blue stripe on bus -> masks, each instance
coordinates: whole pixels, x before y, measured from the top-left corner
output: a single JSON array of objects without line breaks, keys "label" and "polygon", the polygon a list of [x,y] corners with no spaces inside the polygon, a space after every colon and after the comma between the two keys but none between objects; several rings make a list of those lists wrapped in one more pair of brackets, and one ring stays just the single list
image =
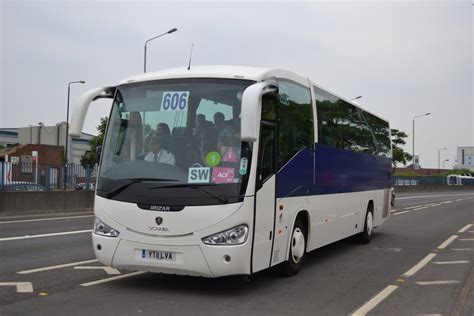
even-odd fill
[{"label": "blue stripe on bus", "polygon": [[277,174],[277,198],[311,195],[342,193],[373,190],[379,189],[390,188],[391,184],[391,174],[392,168],[391,159],[388,158],[350,151],[318,144],[316,144],[315,149],[304,149],[297,153]]}]

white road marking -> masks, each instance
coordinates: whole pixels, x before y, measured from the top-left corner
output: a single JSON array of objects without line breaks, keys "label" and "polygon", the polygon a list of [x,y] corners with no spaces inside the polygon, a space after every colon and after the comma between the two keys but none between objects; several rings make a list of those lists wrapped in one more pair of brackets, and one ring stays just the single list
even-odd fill
[{"label": "white road marking", "polygon": [[398,286],[390,285],[383,290],[371,299],[366,303],[351,314],[353,316],[361,316],[365,315],[369,312],[374,308],[386,298],[394,291],[398,288]]},{"label": "white road marking", "polygon": [[470,233],[474,233],[474,231],[467,231]]},{"label": "white road marking", "polygon": [[417,198],[434,197],[439,197],[452,196],[456,196],[463,195],[461,196],[468,195],[474,195],[473,193],[461,193],[457,194],[451,194],[433,195],[416,196],[402,197],[397,197],[396,200],[413,199]]},{"label": "white road marking", "polygon": [[414,211],[415,211],[419,210],[428,208],[431,206],[424,206],[426,207],[415,208]]},{"label": "white road marking", "polygon": [[417,284],[422,285],[436,285],[451,284],[455,284],[460,283],[459,281],[451,280],[441,280],[439,281],[424,281],[416,282]]},{"label": "white road marking", "polygon": [[61,217],[51,218],[37,219],[23,220],[5,221],[0,221],[0,224],[20,223],[27,222],[47,221],[56,220],[71,219],[82,218],[93,217],[96,215],[82,215],[78,216]]},{"label": "white road marking", "polygon": [[426,205],[416,205],[418,206],[414,206],[403,208],[406,210],[414,209],[417,208],[425,206]]},{"label": "white road marking", "polygon": [[450,250],[457,251],[470,251],[474,250],[473,248],[458,248],[454,249],[454,248]]},{"label": "white road marking", "polygon": [[458,239],[458,240],[463,241],[474,241],[474,238],[466,238],[462,239]]},{"label": "white road marking", "polygon": [[440,265],[453,264],[459,264],[470,263],[470,261],[462,260],[458,261],[449,261],[435,262],[432,263]]},{"label": "white road marking", "polygon": [[33,291],[33,287],[31,282],[0,282],[0,286],[16,286],[17,293],[32,293]]},{"label": "white road marking", "polygon": [[112,275],[120,275],[121,273],[121,272],[114,268],[106,266],[75,266],[74,269],[83,270],[101,269],[105,271],[107,274]]},{"label": "white road marking", "polygon": [[449,204],[454,202],[450,200],[448,201],[444,201],[440,203],[442,204]]},{"label": "white road marking", "polygon": [[398,215],[410,212],[411,211],[403,211],[401,212],[395,213],[392,215]]},{"label": "white road marking", "polygon": [[454,201],[458,202],[456,201],[462,201],[464,199],[458,199]]},{"label": "white road marking", "polygon": [[436,248],[440,249],[444,249],[450,244],[457,238],[459,237],[457,235],[453,235],[451,236]]},{"label": "white road marking", "polygon": [[391,212],[396,212],[397,210],[396,209],[392,209],[392,210],[389,211]]},{"label": "white road marking", "polygon": [[73,231],[65,232],[53,233],[36,235],[32,235],[18,236],[14,237],[0,238],[0,242],[3,241],[9,241],[16,240],[29,239],[36,238],[49,237],[67,235],[75,234],[86,233],[92,232],[92,230],[82,230],[80,231]]},{"label": "white road marking", "polygon": [[409,277],[412,276],[427,264],[436,256],[436,254],[430,253],[418,263],[402,275],[405,277]]},{"label": "white road marking", "polygon": [[472,224],[468,224],[462,228],[457,232],[462,233],[464,232],[471,228],[473,226]]},{"label": "white road marking", "polygon": [[416,210],[430,207],[434,206],[438,206],[442,204],[440,203],[429,203],[431,204],[426,204],[413,206],[404,208],[405,209],[407,210],[412,209]]},{"label": "white road marking", "polygon": [[144,271],[137,271],[139,272],[135,272],[122,275],[108,278],[90,282],[79,284],[82,286],[86,287],[95,285],[112,281],[125,278],[134,276],[147,273]]},{"label": "white road marking", "polygon": [[38,272],[46,271],[56,269],[73,266],[77,266],[78,265],[91,263],[98,262],[97,258],[93,260],[91,260],[76,262],[70,263],[57,265],[34,269],[21,271],[17,272],[19,274],[28,274]]}]

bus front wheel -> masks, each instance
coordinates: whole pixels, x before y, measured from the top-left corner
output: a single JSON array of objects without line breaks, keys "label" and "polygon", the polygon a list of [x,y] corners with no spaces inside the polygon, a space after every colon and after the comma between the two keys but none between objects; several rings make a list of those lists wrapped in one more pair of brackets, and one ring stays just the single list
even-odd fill
[{"label": "bus front wheel", "polygon": [[282,264],[282,274],[285,276],[292,276],[298,273],[303,263],[305,257],[306,247],[306,228],[300,216],[296,221],[293,229],[291,238],[290,243],[290,248],[289,257],[287,261]]},{"label": "bus front wheel", "polygon": [[357,235],[357,241],[362,244],[366,244],[369,243],[372,235],[373,229],[373,209],[369,203],[366,214],[365,218],[364,227],[363,231]]}]

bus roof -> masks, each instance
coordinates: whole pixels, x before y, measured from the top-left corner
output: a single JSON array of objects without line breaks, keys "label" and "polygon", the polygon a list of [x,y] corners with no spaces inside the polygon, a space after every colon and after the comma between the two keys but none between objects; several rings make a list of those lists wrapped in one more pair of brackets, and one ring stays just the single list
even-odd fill
[{"label": "bus roof", "polygon": [[257,81],[261,81],[273,77],[280,76],[287,77],[305,85],[308,86],[308,79],[305,78],[288,71],[262,67],[249,66],[231,65],[201,65],[197,66],[191,66],[190,71],[185,67],[171,68],[132,76],[121,81],[120,84],[145,81],[165,79],[184,78],[219,78],[240,79]]},{"label": "bus roof", "polygon": [[233,65],[195,65],[189,70],[185,67],[170,68],[157,71],[134,75],[120,81],[118,85],[137,82],[167,79],[190,78],[220,78],[237,79],[258,81],[262,81],[269,78],[284,78],[292,80],[307,87],[311,84],[361,109],[383,120],[389,122],[386,119],[372,112],[367,110],[362,106],[356,102],[347,99],[315,83],[309,79],[296,74],[290,71],[279,69],[253,66]]}]

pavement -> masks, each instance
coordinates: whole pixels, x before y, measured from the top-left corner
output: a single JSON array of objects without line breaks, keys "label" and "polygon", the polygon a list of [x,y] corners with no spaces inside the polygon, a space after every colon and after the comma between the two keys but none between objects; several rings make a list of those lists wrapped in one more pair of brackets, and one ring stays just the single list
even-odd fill
[{"label": "pavement", "polygon": [[234,315],[304,315],[474,315],[474,193],[450,192],[422,193],[399,193],[389,220],[375,231],[370,243],[366,245],[356,244],[349,238],[309,253],[300,273],[291,278],[280,277],[275,270],[268,270],[253,276],[250,281],[239,277],[212,279],[167,275],[119,270],[104,266],[95,260],[91,242],[91,233],[94,217],[89,214],[79,214],[72,216],[52,214],[48,217],[14,219],[0,217],[0,315],[82,315],[91,314],[112,315],[219,315],[223,314]]}]

